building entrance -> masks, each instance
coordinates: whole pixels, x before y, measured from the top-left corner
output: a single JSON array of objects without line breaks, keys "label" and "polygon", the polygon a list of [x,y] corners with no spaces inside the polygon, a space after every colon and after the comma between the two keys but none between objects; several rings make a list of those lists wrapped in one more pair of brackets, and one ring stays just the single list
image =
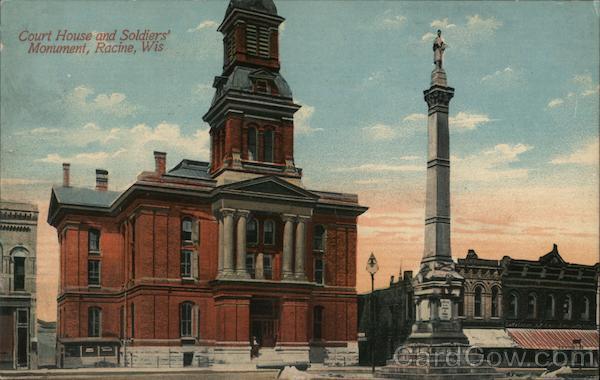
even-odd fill
[{"label": "building entrance", "polygon": [[250,318],[251,322],[250,327],[251,329],[250,334],[251,338],[255,337],[260,347],[274,347],[277,341],[278,323],[278,309],[279,309],[277,300],[269,299],[252,299],[250,306]]}]

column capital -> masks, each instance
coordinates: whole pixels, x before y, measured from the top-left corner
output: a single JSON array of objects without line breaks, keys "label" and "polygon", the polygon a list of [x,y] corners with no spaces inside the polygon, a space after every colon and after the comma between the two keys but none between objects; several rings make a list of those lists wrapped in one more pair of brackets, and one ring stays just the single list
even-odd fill
[{"label": "column capital", "polygon": [[233,216],[236,212],[236,210],[235,209],[227,208],[222,208],[218,211],[223,217],[228,216]]},{"label": "column capital", "polygon": [[249,216],[250,212],[249,210],[239,210],[239,209],[235,211],[236,215],[240,217],[247,218]]},{"label": "column capital", "polygon": [[291,222],[295,222],[297,218],[297,215],[289,214],[282,214],[281,217],[282,221],[286,222],[290,221]]},{"label": "column capital", "polygon": [[297,217],[297,221],[301,223],[305,223],[309,221],[311,218],[311,216],[302,215],[298,215]]}]

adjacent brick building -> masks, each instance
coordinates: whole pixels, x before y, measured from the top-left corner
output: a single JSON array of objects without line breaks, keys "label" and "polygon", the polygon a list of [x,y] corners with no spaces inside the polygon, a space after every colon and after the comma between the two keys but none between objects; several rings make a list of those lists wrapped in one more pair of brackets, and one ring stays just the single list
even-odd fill
[{"label": "adjacent brick building", "polygon": [[[458,310],[458,315],[470,344],[488,350],[526,353],[526,360],[533,361],[536,353],[549,350],[563,350],[569,355],[576,351],[592,352],[593,363],[598,363],[598,314],[600,310],[596,301],[600,294],[598,280],[600,264],[586,265],[565,262],[555,244],[551,251],[536,260],[515,259],[505,255],[501,260],[480,258],[474,250],[469,250],[466,257],[457,259],[456,271],[465,278]],[[388,288],[376,290],[374,294],[375,310],[374,346],[377,364],[383,365],[406,339],[414,318],[414,305],[405,301],[412,298],[412,285],[405,272],[404,279],[396,282],[392,279]],[[367,339],[370,329],[370,306],[371,294],[360,295],[359,332],[365,333]],[[369,341],[365,339],[360,342],[360,364],[369,364],[371,359]]]},{"label": "adjacent brick building", "polygon": [[167,154],[155,151],[155,170],[141,173],[134,184],[122,192],[108,191],[108,172],[98,169],[96,189],[70,187],[69,164],[65,164],[63,185],[52,189],[48,222],[56,228],[60,244],[60,282],[57,330],[59,365],[65,367],[101,365],[152,366],[179,366],[250,362],[250,342],[254,336],[264,351],[282,360],[354,363],[358,362],[356,274],[357,217],[366,211],[355,195],[316,191],[302,185],[302,170],[294,165],[294,113],[301,107],[293,102],[291,90],[279,71],[278,27],[282,21],[272,0],[231,0],[219,29],[224,36],[224,71],[214,79],[215,95],[204,120],[211,126],[211,162],[184,160],[167,172]]},{"label": "adjacent brick building", "polygon": [[26,369],[37,368],[36,298],[36,251],[38,211],[37,206],[26,203],[7,201],[0,201],[0,369]]}]

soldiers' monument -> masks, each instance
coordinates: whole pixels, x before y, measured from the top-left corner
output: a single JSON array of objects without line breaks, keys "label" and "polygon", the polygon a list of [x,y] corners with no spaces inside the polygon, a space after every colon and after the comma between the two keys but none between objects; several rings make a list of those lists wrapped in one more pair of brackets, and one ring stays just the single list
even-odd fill
[{"label": "soldiers' monument", "polygon": [[428,147],[424,251],[419,272],[415,278],[414,289],[416,312],[415,323],[405,345],[399,348],[389,364],[377,372],[378,377],[409,379],[492,379],[497,377],[495,370],[489,366],[483,365],[475,352],[470,353],[468,340],[462,330],[461,322],[458,318],[458,303],[464,278],[456,272],[451,255],[450,226],[450,180],[449,127],[448,123],[449,103],[454,95],[454,88],[447,86],[447,79],[443,64],[446,45],[439,29],[433,45],[435,67],[431,75],[430,88],[424,91],[424,98],[428,106]]}]

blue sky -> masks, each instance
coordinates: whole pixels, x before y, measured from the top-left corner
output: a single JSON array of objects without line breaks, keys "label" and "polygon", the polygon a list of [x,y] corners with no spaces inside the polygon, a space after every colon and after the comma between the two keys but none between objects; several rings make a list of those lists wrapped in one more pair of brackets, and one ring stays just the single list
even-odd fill
[{"label": "blue sky", "polygon": [[[595,262],[598,250],[598,132],[599,2],[576,2],[277,1],[279,13],[287,19],[280,30],[281,69],[302,109],[296,114],[296,164],[304,169],[306,185],[311,188],[355,192],[371,209],[360,226],[359,261],[374,249],[397,270],[397,250],[403,252],[404,267],[416,266],[422,247],[422,218],[426,139],[426,106],[421,94],[429,84],[432,62],[432,33],[441,28],[449,47],[444,57],[449,84],[457,90],[450,106],[453,208],[456,254],[463,255],[466,244],[477,243],[491,256],[503,256],[498,247],[508,240],[518,240],[510,251],[538,258],[553,239],[563,241],[575,259]],[[1,57],[1,197],[33,200],[46,209],[50,185],[61,181],[61,161],[71,161],[74,184],[93,187],[95,167],[110,170],[110,188],[123,189],[140,171],[153,168],[152,150],[160,149],[168,152],[168,166],[174,166],[181,158],[208,159],[208,128],[200,119],[209,106],[213,76],[220,74],[222,59],[221,35],[216,30],[226,9],[226,1],[2,1]],[[126,55],[30,55],[18,36],[21,31],[41,32],[66,28],[75,32],[147,29],[171,32],[162,53]],[[40,242],[53,258],[57,247],[49,228]],[[504,216],[495,221],[477,219],[495,212]],[[551,228],[541,235],[527,234],[532,228]],[[506,232],[484,233],[491,224]],[[466,231],[480,232],[476,240],[461,234]],[[55,277],[54,268],[45,274],[49,280]]]}]

